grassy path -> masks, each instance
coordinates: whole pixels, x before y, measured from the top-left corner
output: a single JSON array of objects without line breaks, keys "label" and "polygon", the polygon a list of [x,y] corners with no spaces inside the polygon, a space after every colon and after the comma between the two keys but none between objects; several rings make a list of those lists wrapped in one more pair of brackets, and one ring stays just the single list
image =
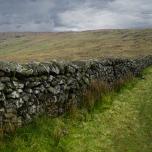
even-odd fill
[{"label": "grassy path", "polygon": [[71,134],[64,139],[61,143],[66,146],[66,150],[70,152],[70,151],[83,152],[94,152],[98,151],[109,152],[152,152],[152,68],[146,71],[145,78],[144,80],[138,80],[132,84],[125,86],[119,93],[112,96],[107,96],[104,100],[105,106],[112,101],[112,105],[110,105],[108,109],[103,112],[103,105],[95,112],[91,121],[87,122],[82,122],[79,126],[72,128]]},{"label": "grassy path", "polygon": [[119,93],[113,93],[105,97],[100,105],[101,106],[96,107],[92,115],[88,114],[83,115],[85,112],[78,117],[80,119],[63,118],[59,118],[52,120],[45,118],[38,120],[33,124],[28,127],[22,129],[18,131],[16,135],[7,139],[9,141],[1,142],[1,146],[0,151],[3,152],[64,152],[152,152],[152,68],[148,68],[144,73],[144,79],[135,79],[133,83],[128,84],[121,89]]}]

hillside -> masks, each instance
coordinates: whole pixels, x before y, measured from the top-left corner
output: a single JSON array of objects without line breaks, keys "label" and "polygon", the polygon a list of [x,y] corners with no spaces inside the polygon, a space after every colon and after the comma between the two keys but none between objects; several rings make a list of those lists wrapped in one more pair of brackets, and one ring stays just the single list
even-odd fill
[{"label": "hillside", "polygon": [[149,54],[152,54],[152,29],[146,29],[142,30],[99,30],[95,31],[77,32],[73,32],[51,33],[0,33],[0,60],[16,61],[21,62],[28,62],[33,60],[40,61],[44,61],[52,59],[62,59],[73,60],[93,58],[104,57],[128,57],[141,56]]}]

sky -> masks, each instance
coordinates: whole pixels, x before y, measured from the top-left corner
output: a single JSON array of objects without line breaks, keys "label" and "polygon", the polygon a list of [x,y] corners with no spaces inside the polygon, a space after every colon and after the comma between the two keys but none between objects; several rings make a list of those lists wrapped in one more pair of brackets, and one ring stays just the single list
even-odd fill
[{"label": "sky", "polygon": [[137,28],[152,28],[152,0],[0,0],[0,32],[9,32],[13,31],[24,32],[29,31],[36,32],[59,31],[79,31],[101,29],[114,29]]}]

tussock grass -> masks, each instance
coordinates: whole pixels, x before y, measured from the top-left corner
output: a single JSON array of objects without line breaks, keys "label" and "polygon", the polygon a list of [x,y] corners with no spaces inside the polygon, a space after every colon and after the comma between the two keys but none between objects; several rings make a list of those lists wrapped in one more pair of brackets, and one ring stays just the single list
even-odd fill
[{"label": "tussock grass", "polygon": [[54,129],[52,133],[52,136],[54,141],[54,145],[55,147],[58,146],[59,143],[62,137],[67,134],[67,129],[66,131],[65,125],[63,121],[59,119],[57,119],[57,121],[55,123]]},{"label": "tussock grass", "polygon": [[100,80],[95,80],[97,81],[92,81],[90,85],[84,92],[82,98],[82,107],[86,108],[89,111],[87,112],[92,112],[93,109],[96,103],[97,102],[102,99],[103,96],[109,92],[112,91],[112,90],[108,84]]},{"label": "tussock grass", "polygon": [[124,85],[128,83],[130,83],[128,82],[135,79],[133,75],[134,74],[129,73],[127,74],[114,82],[111,84],[107,84],[109,83],[104,82],[101,80],[96,80],[92,81],[87,89],[83,92],[82,101],[82,107],[87,109],[89,111],[87,112],[92,112],[96,104],[99,102],[101,103],[102,102],[102,98],[107,95],[112,93],[113,92],[119,92],[123,86]]}]

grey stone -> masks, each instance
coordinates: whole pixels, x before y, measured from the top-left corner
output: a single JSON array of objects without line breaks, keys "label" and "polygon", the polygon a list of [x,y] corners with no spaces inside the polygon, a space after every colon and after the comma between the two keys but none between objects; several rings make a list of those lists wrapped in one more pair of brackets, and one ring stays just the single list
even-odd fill
[{"label": "grey stone", "polygon": [[6,99],[5,95],[2,93],[0,96],[0,101],[5,101]]},{"label": "grey stone", "polygon": [[22,89],[24,88],[24,84],[18,83],[20,82],[13,81],[13,85],[17,88]]},{"label": "grey stone", "polygon": [[76,69],[72,66],[68,66],[67,68],[67,72],[71,73],[73,73],[71,74],[76,73]]},{"label": "grey stone", "polygon": [[52,82],[52,81],[55,77],[51,75],[50,75],[48,79],[48,82]]},{"label": "grey stone", "polygon": [[43,92],[46,90],[44,86],[42,84],[39,88],[40,91]]},{"label": "grey stone", "polygon": [[41,76],[41,80],[45,81],[49,78],[47,76]]},{"label": "grey stone", "polygon": [[49,92],[55,95],[59,93],[60,92],[60,88],[58,87],[49,87],[48,90]]},{"label": "grey stone", "polygon": [[41,92],[38,90],[34,90],[34,94],[39,94]]},{"label": "grey stone", "polygon": [[33,69],[27,69],[26,67],[20,66],[18,64],[17,69],[16,71],[21,74],[25,76],[29,76],[33,74]]},{"label": "grey stone", "polygon": [[19,108],[23,106],[24,102],[22,98],[18,99],[20,100],[16,100],[16,104],[17,108]]},{"label": "grey stone", "polygon": [[28,82],[26,85],[26,86],[31,88],[39,86],[41,83],[42,82]]},{"label": "grey stone", "polygon": [[6,119],[10,119],[14,117],[15,117],[17,116],[11,113],[5,113],[4,116]]},{"label": "grey stone", "polygon": [[26,115],[26,122],[31,122],[32,118],[27,112]]},{"label": "grey stone", "polygon": [[16,90],[20,93],[22,93],[24,91],[21,89]]},{"label": "grey stone", "polygon": [[4,113],[5,111],[5,109],[4,108],[0,108],[0,113]]},{"label": "grey stone", "polygon": [[0,91],[4,90],[5,86],[4,84],[0,82]]},{"label": "grey stone", "polygon": [[9,113],[16,114],[16,110],[12,108],[7,108],[6,112]]},{"label": "grey stone", "polygon": [[10,80],[10,78],[8,77],[0,77],[0,82],[9,82]]},{"label": "grey stone", "polygon": [[33,94],[33,90],[32,89],[29,89],[25,90],[26,92],[31,94],[32,92]]},{"label": "grey stone", "polygon": [[59,84],[62,85],[66,82],[64,80],[60,80]]},{"label": "grey stone", "polygon": [[17,91],[13,91],[12,93],[7,96],[7,98],[9,98],[18,99],[20,96],[18,92]]},{"label": "grey stone", "polygon": [[90,80],[86,77],[83,78],[83,79],[86,84],[89,85],[90,84]]},{"label": "grey stone", "polygon": [[14,87],[12,83],[10,82],[5,82],[7,90],[9,88],[14,89]]},{"label": "grey stone", "polygon": [[31,114],[35,114],[37,110],[36,111],[36,106],[34,105],[29,108],[29,112],[30,116]]},{"label": "grey stone", "polygon": [[6,74],[2,71],[0,71],[0,77],[4,76]]},{"label": "grey stone", "polygon": [[60,69],[56,66],[52,66],[51,70],[49,71],[51,72],[58,75],[60,73]]},{"label": "grey stone", "polygon": [[8,94],[9,93],[13,92],[13,89],[11,88],[7,88],[9,87],[5,88],[4,92]]},{"label": "grey stone", "polygon": [[30,101],[29,100],[29,96],[25,94],[26,95],[22,96],[22,99],[26,102]]}]

